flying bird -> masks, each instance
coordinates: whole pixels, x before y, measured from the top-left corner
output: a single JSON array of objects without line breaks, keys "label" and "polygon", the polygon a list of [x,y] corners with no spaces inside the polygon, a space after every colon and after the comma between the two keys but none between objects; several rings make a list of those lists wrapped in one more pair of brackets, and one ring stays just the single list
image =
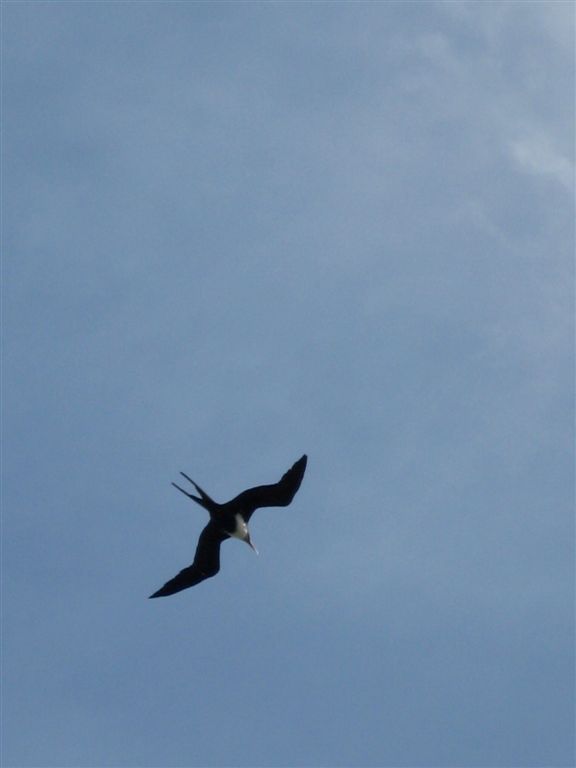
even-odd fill
[{"label": "flying bird", "polygon": [[251,540],[248,523],[255,510],[261,507],[282,507],[290,504],[301,484],[307,464],[307,456],[303,455],[275,484],[258,486],[244,491],[228,502],[221,504],[214,501],[185,473],[179,473],[194,486],[198,496],[188,492],[175,483],[171,483],[177,489],[208,511],[211,519],[200,534],[193,563],[181,571],[149,597],[154,598],[171,595],[195,585],[217,574],[220,568],[220,546],[223,541],[232,537],[242,540],[257,552]]}]

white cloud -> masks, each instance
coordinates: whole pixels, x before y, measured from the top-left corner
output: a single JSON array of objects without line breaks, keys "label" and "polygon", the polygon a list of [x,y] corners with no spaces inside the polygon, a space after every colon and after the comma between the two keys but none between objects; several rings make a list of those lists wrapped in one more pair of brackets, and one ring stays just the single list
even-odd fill
[{"label": "white cloud", "polygon": [[528,173],[550,177],[569,190],[574,190],[574,166],[570,159],[564,156],[544,137],[533,136],[515,139],[509,144],[514,159],[520,168]]}]

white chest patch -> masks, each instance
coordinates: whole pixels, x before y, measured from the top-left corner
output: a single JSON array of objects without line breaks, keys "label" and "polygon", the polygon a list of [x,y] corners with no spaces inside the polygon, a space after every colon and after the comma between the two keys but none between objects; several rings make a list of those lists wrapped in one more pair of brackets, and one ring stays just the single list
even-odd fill
[{"label": "white chest patch", "polygon": [[232,536],[244,540],[247,538],[248,532],[248,528],[246,523],[240,514],[235,515],[236,524],[236,528]]}]

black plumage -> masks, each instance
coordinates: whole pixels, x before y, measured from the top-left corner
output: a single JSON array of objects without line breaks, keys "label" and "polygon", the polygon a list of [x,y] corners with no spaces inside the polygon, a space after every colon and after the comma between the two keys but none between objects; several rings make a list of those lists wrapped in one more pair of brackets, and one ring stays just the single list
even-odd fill
[{"label": "black plumage", "polygon": [[303,455],[275,484],[258,486],[244,491],[228,502],[220,504],[211,499],[187,474],[181,473],[195,488],[198,495],[191,494],[176,484],[172,483],[177,489],[203,507],[210,513],[210,520],[201,533],[199,538],[193,563],[181,571],[149,597],[153,598],[171,595],[182,590],[193,586],[208,578],[215,576],[220,569],[220,544],[229,537],[239,538],[255,549],[251,541],[247,524],[256,509],[262,507],[280,507],[289,505],[300,487],[307,464],[307,456]]}]

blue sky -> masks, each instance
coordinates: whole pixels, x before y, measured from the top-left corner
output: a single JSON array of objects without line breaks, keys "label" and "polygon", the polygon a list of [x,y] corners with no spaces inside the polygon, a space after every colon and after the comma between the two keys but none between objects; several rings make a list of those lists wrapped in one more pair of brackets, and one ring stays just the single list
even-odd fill
[{"label": "blue sky", "polygon": [[[562,2],[291,3],[7,2],[3,4],[4,207],[4,602],[4,765],[8,768],[372,766],[571,766],[574,757],[573,286],[574,5]],[[218,577],[171,598],[149,601],[146,597],[191,561],[205,516],[169,485],[183,469],[220,501],[253,484],[275,481],[305,451],[309,456],[308,473],[290,510],[262,510],[250,523],[259,558],[238,542],[225,543]]]}]

